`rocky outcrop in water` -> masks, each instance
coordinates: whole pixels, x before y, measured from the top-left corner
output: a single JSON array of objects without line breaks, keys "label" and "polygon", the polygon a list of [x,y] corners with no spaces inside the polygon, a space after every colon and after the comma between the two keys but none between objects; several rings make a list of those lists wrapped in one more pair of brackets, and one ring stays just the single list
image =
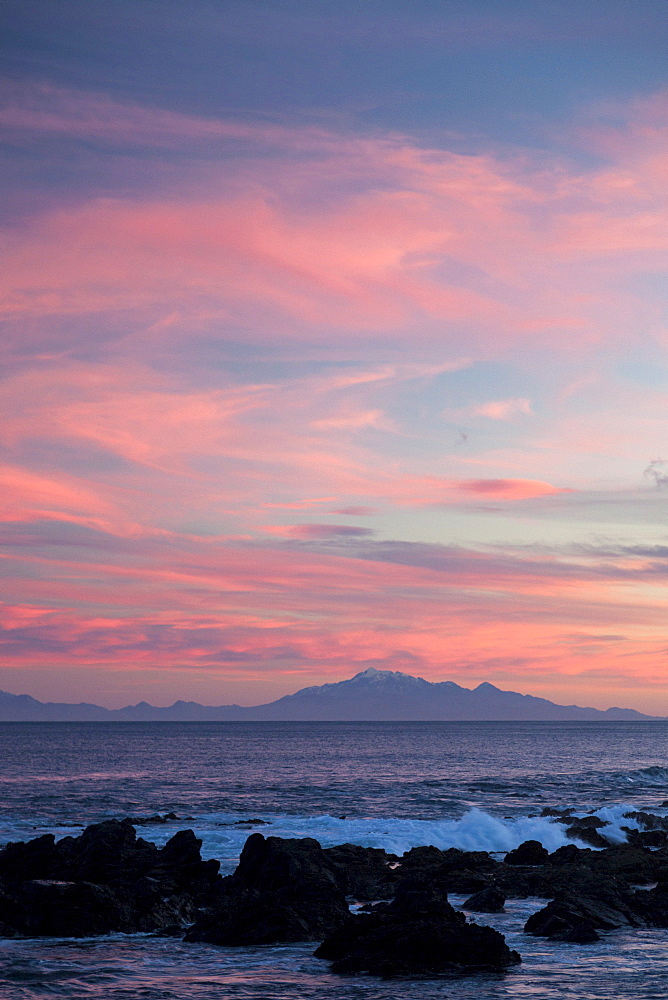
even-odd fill
[{"label": "rocky outcrop in water", "polygon": [[525,926],[526,933],[558,940],[585,943],[599,939],[598,932],[626,927],[668,927],[668,882],[663,882],[651,889],[640,889],[632,890],[614,881],[603,882],[596,880],[561,893],[545,907],[530,917]]},{"label": "rocky outcrop in water", "polygon": [[602,848],[610,847],[610,841],[600,832],[602,828],[610,825],[608,821],[603,820],[595,816],[587,816],[580,818],[572,817],[571,821],[566,830],[566,834],[569,838],[580,841],[595,847]]},{"label": "rocky outcrop in water", "polygon": [[491,928],[467,922],[463,914],[454,910],[448,901],[416,879],[406,878],[398,884],[395,898],[391,902],[377,904],[369,912],[351,916],[320,945],[314,955],[332,961],[332,971],[340,973],[367,973],[384,977],[414,975],[435,975],[454,970],[503,970],[521,961],[519,954],[507,947],[503,935]]},{"label": "rocky outcrop in water", "polygon": [[547,863],[549,858],[549,853],[545,847],[539,842],[535,840],[524,841],[518,848],[507,853],[504,860],[506,865],[527,866],[532,866],[543,865]]},{"label": "rocky outcrop in water", "polygon": [[8,844],[0,853],[0,930],[4,935],[57,936],[86,936],[117,931],[129,932],[162,930],[172,925],[186,925],[194,920],[202,906],[210,902],[220,882],[218,861],[202,861],[200,853],[201,842],[190,829],[179,831],[160,849],[137,836],[132,822],[111,820],[87,828],[79,837],[66,837],[56,843],[51,834],[26,842]]},{"label": "rocky outcrop in water", "polygon": [[247,839],[236,872],[223,881],[220,894],[212,908],[195,922],[186,935],[186,941],[242,946],[297,941],[320,940],[347,919],[349,911],[344,892],[319,843],[313,839],[285,840],[275,837],[265,838],[256,832]]},{"label": "rocky outcrop in water", "polygon": [[471,912],[494,913],[503,911],[505,905],[506,899],[505,893],[496,886],[489,886],[469,897],[462,905],[463,909]]},{"label": "rocky outcrop in water", "polygon": [[599,939],[598,930],[611,930],[626,926],[641,926],[644,922],[636,910],[634,893],[615,880],[602,881],[594,878],[590,874],[589,878],[584,878],[570,889],[561,892],[543,908],[529,918],[524,928],[527,933],[552,939],[580,943],[588,943]]},{"label": "rocky outcrop in water", "polygon": [[[450,969],[507,968],[519,959],[496,931],[470,923],[449,904],[448,892],[471,894],[462,907],[470,912],[493,913],[502,910],[507,899],[537,896],[547,901],[525,924],[527,934],[584,945],[616,927],[668,927],[668,847],[649,848],[637,839],[641,834],[668,834],[666,818],[638,812],[628,814],[630,841],[597,849],[568,844],[550,854],[537,841],[526,841],[502,860],[485,852],[419,846],[398,857],[377,849],[347,844],[324,849],[314,839],[286,840],[254,833],[247,840],[236,871],[223,880],[218,874],[218,861],[201,861],[200,842],[191,830],[180,830],[161,849],[137,836],[134,819],[113,820],[88,827],[79,837],[42,836],[26,843],[9,844],[0,853],[0,935],[75,936],[144,931],[183,936],[185,940],[237,946],[304,941],[323,941],[317,955],[333,960],[335,970],[385,975],[434,974]],[[559,821],[597,834],[606,827],[565,811]],[[350,915],[350,903],[363,904],[364,913]]]},{"label": "rocky outcrop in water", "polygon": [[365,901],[391,898],[402,875],[394,867],[401,859],[380,849],[348,844],[323,849],[327,865],[332,872],[339,886],[346,896],[356,901]]},{"label": "rocky outcrop in water", "polygon": [[473,894],[493,884],[501,864],[486,852],[470,852],[452,848],[442,851],[434,847],[417,847],[402,855],[400,868],[396,870],[402,878],[408,875],[415,875],[428,882],[434,890],[446,897],[448,892]]}]

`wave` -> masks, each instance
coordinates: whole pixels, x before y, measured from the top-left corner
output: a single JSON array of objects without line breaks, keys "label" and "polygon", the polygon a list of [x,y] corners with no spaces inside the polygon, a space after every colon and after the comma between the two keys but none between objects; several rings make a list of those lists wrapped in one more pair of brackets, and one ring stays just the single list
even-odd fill
[{"label": "wave", "polygon": [[639,781],[650,785],[659,787],[668,786],[668,767],[660,765],[653,765],[626,772],[622,772],[619,776],[632,783]]},{"label": "wave", "polygon": [[[286,838],[312,837],[326,847],[347,843],[383,849],[390,853],[401,855],[414,847],[431,845],[444,850],[452,847],[467,851],[484,851],[492,853],[505,853],[527,840],[537,840],[550,852],[569,843],[588,846],[566,836],[564,826],[550,818],[534,816],[498,817],[473,807],[459,819],[415,820],[400,818],[350,818],[327,815],[307,816],[265,815],[266,825],[254,827],[238,826],[242,818],[221,814],[196,817],[191,825],[203,840],[203,854],[229,862],[237,859],[249,834],[253,832]],[[169,834],[164,827],[155,827],[156,840],[164,841]],[[153,840],[154,827],[142,827],[142,835]]]},{"label": "wave", "polygon": [[[137,834],[161,846],[179,829],[190,826],[203,841],[203,857],[220,859],[224,873],[232,870],[249,835],[254,832],[285,838],[313,837],[326,847],[347,843],[379,848],[399,856],[414,847],[431,845],[444,850],[449,848],[502,854],[517,847],[526,840],[537,840],[550,852],[568,844],[589,848],[588,843],[566,836],[566,824],[554,818],[531,815],[502,817],[474,807],[459,818],[423,819],[333,816],[328,814],[309,816],[263,813],[261,823],[255,824],[241,813],[217,812],[197,815],[177,823],[145,824]],[[601,831],[611,843],[624,843],[627,838],[624,828],[639,829],[637,821],[624,815],[635,808],[632,804],[617,803],[591,812],[608,824]],[[5,817],[0,829],[0,840],[28,839],[50,831],[58,838],[80,832],[82,827],[27,823],[24,818],[13,823]]]}]

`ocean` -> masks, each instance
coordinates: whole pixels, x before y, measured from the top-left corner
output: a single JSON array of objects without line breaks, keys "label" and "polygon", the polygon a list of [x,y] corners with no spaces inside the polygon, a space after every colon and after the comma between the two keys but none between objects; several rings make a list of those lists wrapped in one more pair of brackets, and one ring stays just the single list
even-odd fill
[{"label": "ocean", "polygon": [[[176,813],[180,821],[142,825],[140,835],[161,845],[178,829],[192,828],[203,841],[202,856],[219,858],[223,874],[232,872],[251,827],[243,821],[262,818],[261,833],[284,837],[314,836],[324,847],[347,842],[384,848],[398,854],[420,844],[504,853],[528,839],[538,839],[551,851],[569,842],[563,825],[539,814],[544,807],[572,807],[607,819],[606,836],[622,843],[625,826],[635,826],[623,813],[637,808],[668,816],[668,723],[489,723],[0,723],[0,844],[53,832],[57,837],[80,833],[83,826],[106,818]],[[410,981],[337,976],[312,955],[314,944],[231,949],[143,935],[114,935],[93,939],[0,939],[0,997],[5,1000],[31,1000],[38,997],[120,1000],[288,1000],[410,1000],[502,1000],[549,998],[644,1000],[668,997],[668,930],[617,930],[588,946],[547,941],[523,935],[525,918],[545,904],[537,900],[508,900],[505,914],[477,915],[478,922],[498,927],[524,962],[507,973]],[[465,897],[449,896],[455,906]]]}]

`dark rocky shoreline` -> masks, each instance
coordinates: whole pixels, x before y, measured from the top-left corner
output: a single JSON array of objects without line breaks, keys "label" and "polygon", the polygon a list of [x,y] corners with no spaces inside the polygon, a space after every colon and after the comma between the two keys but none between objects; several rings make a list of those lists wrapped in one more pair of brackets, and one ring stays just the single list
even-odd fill
[{"label": "dark rocky shoreline", "polygon": [[[628,829],[628,843],[612,844],[605,839],[605,823],[596,817],[576,817],[569,811],[547,810],[581,842],[588,837],[593,847],[563,846],[551,854],[535,840],[526,842],[500,860],[487,853],[419,846],[398,857],[382,850],[347,844],[324,849],[312,838],[289,840],[252,833],[247,840],[234,874],[221,878],[218,861],[201,859],[201,842],[191,830],[180,830],[161,849],[135,834],[143,818],[107,821],[87,827],[80,836],[55,840],[52,834],[6,846],[0,853],[0,937],[85,937],[115,932],[146,932],[232,947],[307,941],[319,942],[315,955],[332,962],[332,971],[387,976],[433,975],[453,971],[505,970],[522,961],[500,933],[451,907],[447,893],[469,894],[463,909],[471,914],[500,912],[508,898],[543,898],[546,904],[527,919],[525,933],[582,946],[617,928],[668,927],[668,819],[648,813],[627,814],[641,829]],[[178,821],[174,814],[166,814],[165,821]]]}]

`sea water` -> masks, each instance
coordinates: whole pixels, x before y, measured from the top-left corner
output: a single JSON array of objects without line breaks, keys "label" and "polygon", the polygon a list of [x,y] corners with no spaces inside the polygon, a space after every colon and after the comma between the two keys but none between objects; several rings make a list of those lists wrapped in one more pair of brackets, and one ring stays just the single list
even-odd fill
[{"label": "sea water", "polygon": [[[668,814],[668,723],[1,723],[0,728],[0,844],[52,832],[58,837],[81,832],[83,826],[106,818],[176,813],[181,822],[141,826],[140,835],[161,845],[179,828],[192,828],[203,841],[202,855],[220,859],[223,874],[233,870],[250,828],[244,821],[262,819],[261,833],[285,837],[313,836],[326,846],[349,842],[399,853],[419,844],[503,853],[527,839],[539,839],[550,851],[568,842],[563,824],[539,815],[545,805],[595,813],[608,821],[607,837],[622,842],[625,827],[636,825],[623,814],[633,808]],[[614,931],[588,946],[543,941],[522,934],[525,919],[544,904],[541,900],[509,900],[504,913],[474,918],[497,927],[523,956],[523,964],[506,973],[385,982],[373,978],[332,976],[326,963],[312,957],[314,944],[231,949],[142,935],[115,935],[94,939],[0,939],[0,998],[10,1000],[56,997],[125,1000],[212,1000],[216,998],[365,1000],[547,998],[668,998],[668,930]],[[465,897],[450,896],[460,906]]]}]

